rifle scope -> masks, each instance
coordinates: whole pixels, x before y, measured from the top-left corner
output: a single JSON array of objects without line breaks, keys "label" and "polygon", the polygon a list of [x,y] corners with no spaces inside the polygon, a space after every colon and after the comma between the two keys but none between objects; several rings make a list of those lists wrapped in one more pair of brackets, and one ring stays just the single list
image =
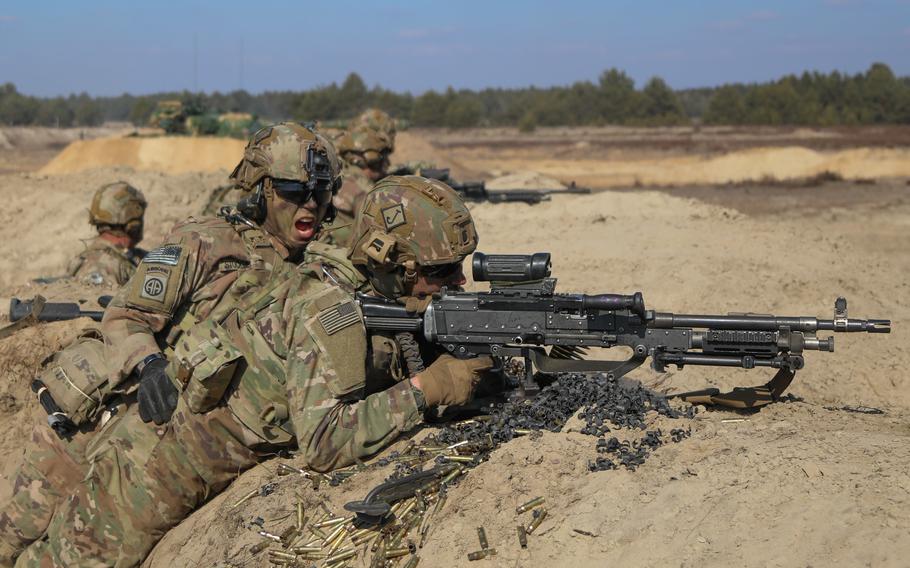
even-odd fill
[{"label": "rifle scope", "polygon": [[491,255],[475,252],[472,263],[473,281],[491,281],[520,282],[541,280],[550,276],[550,253],[541,252],[530,255],[517,255],[511,254]]}]

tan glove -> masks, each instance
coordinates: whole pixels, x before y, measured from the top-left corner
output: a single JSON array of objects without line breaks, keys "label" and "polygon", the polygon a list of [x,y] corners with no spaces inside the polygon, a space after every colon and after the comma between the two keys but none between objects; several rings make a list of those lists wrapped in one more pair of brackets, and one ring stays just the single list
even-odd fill
[{"label": "tan glove", "polygon": [[448,354],[443,354],[424,371],[419,374],[420,387],[423,392],[427,406],[448,405],[458,405],[467,403],[471,398],[483,372],[493,367],[493,360],[488,356],[483,356],[467,359],[458,359]]}]

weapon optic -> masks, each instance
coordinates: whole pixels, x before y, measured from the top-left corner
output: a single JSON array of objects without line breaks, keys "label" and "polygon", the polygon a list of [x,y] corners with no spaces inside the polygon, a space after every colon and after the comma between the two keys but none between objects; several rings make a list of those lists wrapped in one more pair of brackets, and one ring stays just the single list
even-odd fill
[{"label": "weapon optic", "polygon": [[[526,255],[489,255],[474,253],[473,280],[490,282],[490,292],[441,291],[422,314],[410,313],[394,302],[366,295],[358,296],[368,330],[419,332],[428,341],[439,345],[459,358],[488,354],[503,363],[515,357],[524,361],[524,375],[511,386],[519,387],[527,395],[537,390],[535,371],[544,375],[565,372],[601,372],[618,379],[650,359],[653,369],[663,372],[669,364],[681,369],[688,365],[752,368],[765,367],[778,370],[767,384],[756,387],[737,388],[726,394],[713,389],[675,395],[691,402],[722,404],[742,408],[761,406],[778,399],[804,364],[804,351],[834,351],[834,338],[817,336],[817,331],[890,333],[891,320],[848,318],[846,298],[837,298],[832,320],[805,316],[785,317],[758,314],[694,315],[647,310],[641,293],[588,295],[555,292],[556,279],[550,277],[550,253]],[[625,360],[585,360],[580,358],[588,347],[628,347],[633,353]]]}]

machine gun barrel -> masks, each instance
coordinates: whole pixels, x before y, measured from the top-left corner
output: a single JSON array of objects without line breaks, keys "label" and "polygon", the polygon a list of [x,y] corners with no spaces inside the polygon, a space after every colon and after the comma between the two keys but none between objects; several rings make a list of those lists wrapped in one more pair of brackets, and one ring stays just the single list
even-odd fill
[{"label": "machine gun barrel", "polygon": [[794,331],[812,332],[817,331],[890,333],[891,321],[882,319],[820,319],[813,317],[794,316],[780,317],[765,315],[695,315],[660,312],[655,313],[649,327],[664,329],[680,327],[756,331],[775,331],[783,327],[787,327]]}]

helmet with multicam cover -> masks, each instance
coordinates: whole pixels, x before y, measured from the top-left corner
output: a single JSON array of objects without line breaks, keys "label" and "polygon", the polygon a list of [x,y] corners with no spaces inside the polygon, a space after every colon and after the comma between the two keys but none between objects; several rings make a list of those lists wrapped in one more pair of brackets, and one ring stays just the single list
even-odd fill
[{"label": "helmet with multicam cover", "polygon": [[336,144],[339,154],[343,160],[357,167],[385,172],[389,166],[388,157],[393,148],[393,142],[387,133],[360,125],[336,137]]},{"label": "helmet with multicam cover", "polygon": [[138,189],[123,181],[119,181],[102,186],[95,192],[89,211],[89,222],[101,231],[121,231],[141,241],[143,218],[147,203],[143,195]]},{"label": "helmet with multicam cover", "polygon": [[[252,136],[244,151],[244,157],[229,176],[243,190],[255,193],[237,204],[241,212],[259,222],[265,221],[265,196],[274,194],[273,190],[281,191],[301,192],[302,202],[307,202],[308,196],[318,196],[320,192],[329,192],[335,196],[342,183],[342,167],[333,143],[310,126],[292,122],[284,122],[262,128]],[[334,206],[330,205],[324,221],[330,221],[335,215]]]},{"label": "helmet with multicam cover", "polygon": [[360,127],[383,133],[389,139],[389,152],[394,151],[394,145],[396,134],[396,121],[385,112],[376,108],[371,108],[366,110],[350,122],[349,129],[354,130]]},{"label": "helmet with multicam cover", "polygon": [[332,142],[327,138],[310,127],[295,122],[285,122],[265,127],[253,134],[244,151],[244,157],[229,177],[246,191],[253,191],[264,178],[303,182],[315,190],[321,187],[337,190],[341,183],[341,165]]},{"label": "helmet with multicam cover", "polygon": [[442,182],[415,176],[389,176],[378,183],[366,196],[357,214],[353,229],[353,243],[349,253],[352,263],[364,269],[375,289],[386,297],[399,298],[409,295],[409,285],[416,281],[418,267],[437,267],[459,263],[476,249],[478,238],[470,212],[456,192]]}]

